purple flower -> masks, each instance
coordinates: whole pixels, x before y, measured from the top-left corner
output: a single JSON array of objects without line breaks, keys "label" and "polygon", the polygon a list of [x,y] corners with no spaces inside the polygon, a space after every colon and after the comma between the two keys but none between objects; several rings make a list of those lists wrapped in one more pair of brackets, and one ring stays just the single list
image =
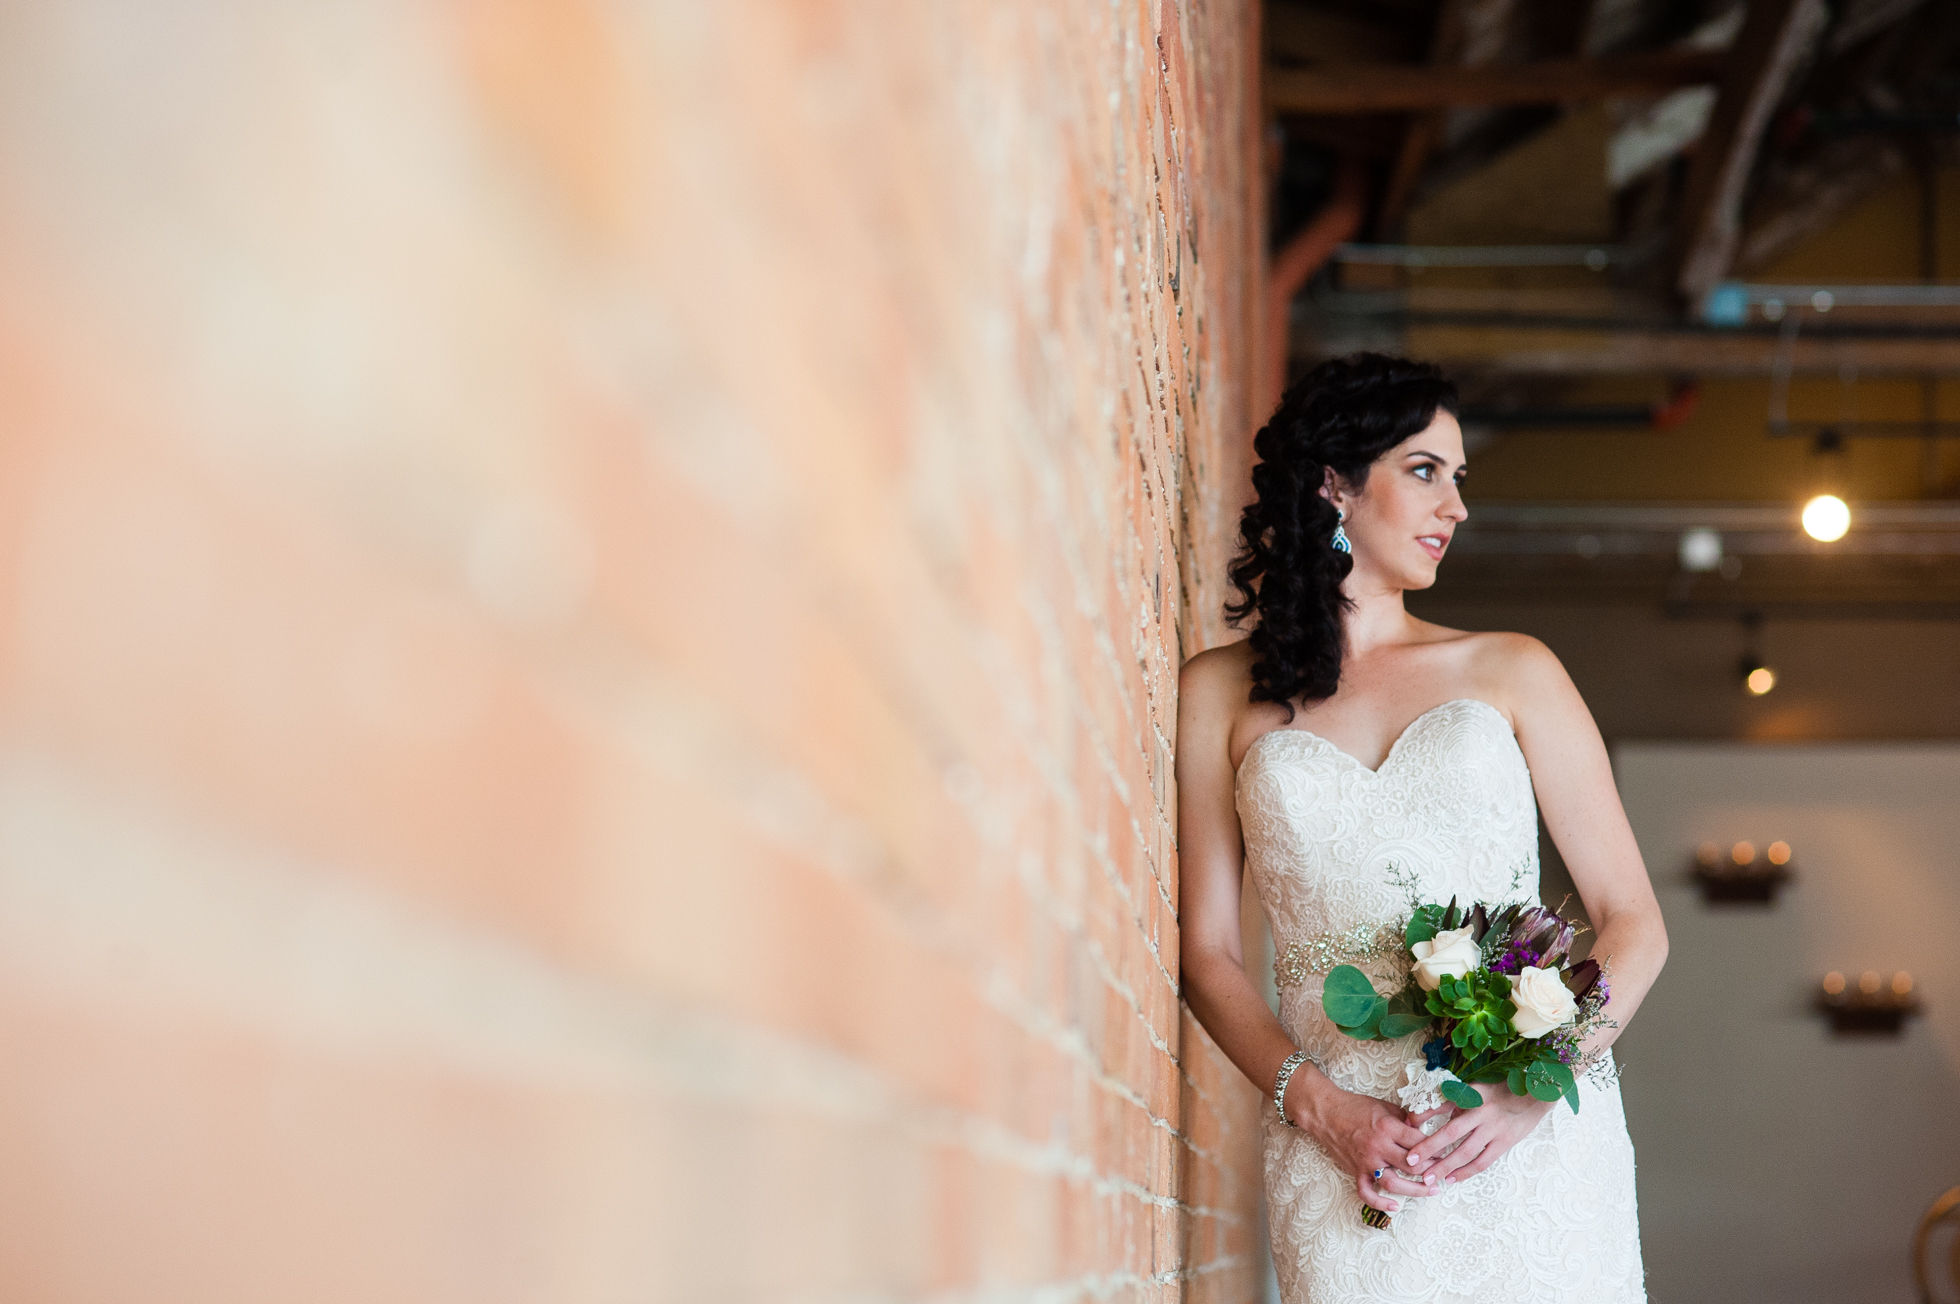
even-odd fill
[{"label": "purple flower", "polygon": [[1515,976],[1528,966],[1540,966],[1540,956],[1537,951],[1526,945],[1511,943],[1491,966],[1494,972]]},{"label": "purple flower", "polygon": [[1507,950],[1529,951],[1537,957],[1532,963],[1541,968],[1555,968],[1563,961],[1574,940],[1574,928],[1553,911],[1539,905],[1519,912],[1510,924]]}]

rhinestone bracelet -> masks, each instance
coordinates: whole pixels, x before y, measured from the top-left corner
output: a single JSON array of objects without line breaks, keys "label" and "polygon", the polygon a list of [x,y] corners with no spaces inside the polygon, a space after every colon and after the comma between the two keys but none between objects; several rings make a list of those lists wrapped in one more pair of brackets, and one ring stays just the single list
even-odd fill
[{"label": "rhinestone bracelet", "polygon": [[1287,1114],[1284,1105],[1285,1092],[1291,1078],[1297,1069],[1310,1058],[1305,1051],[1296,1051],[1284,1061],[1277,1074],[1274,1092],[1274,1104],[1281,1121],[1290,1127],[1299,1127]]}]

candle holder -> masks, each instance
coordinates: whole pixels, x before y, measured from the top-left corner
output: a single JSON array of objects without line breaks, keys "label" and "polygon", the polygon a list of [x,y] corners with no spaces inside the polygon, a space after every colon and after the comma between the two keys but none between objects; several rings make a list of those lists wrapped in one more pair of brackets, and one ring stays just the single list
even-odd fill
[{"label": "candle holder", "polygon": [[1760,855],[1753,843],[1743,841],[1733,844],[1726,853],[1714,842],[1705,842],[1698,849],[1689,876],[1699,886],[1705,903],[1720,905],[1773,905],[1777,891],[1793,877],[1792,852],[1788,842],[1773,841]]},{"label": "candle holder", "polygon": [[1818,1007],[1828,1020],[1833,1032],[1840,1035],[1899,1035],[1906,1018],[1923,1010],[1910,975],[1902,970],[1894,974],[1888,984],[1877,971],[1866,971],[1853,982],[1842,973],[1834,971],[1823,977],[1817,1001]]}]

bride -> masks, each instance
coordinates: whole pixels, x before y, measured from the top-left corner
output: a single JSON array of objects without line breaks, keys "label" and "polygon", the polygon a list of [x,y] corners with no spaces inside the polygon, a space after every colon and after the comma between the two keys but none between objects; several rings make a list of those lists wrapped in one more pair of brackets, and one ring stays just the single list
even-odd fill
[{"label": "bride", "polygon": [[[1406,613],[1403,592],[1428,587],[1466,509],[1458,490],[1466,468],[1454,387],[1429,365],[1367,354],[1326,363],[1293,387],[1256,440],[1255,502],[1244,511],[1231,618],[1258,617],[1249,639],[1194,656],[1182,670],[1177,747],[1183,994],[1200,1023],[1269,1099],[1263,1111],[1269,1228],[1284,1303],[1496,1301],[1644,1301],[1630,1141],[1611,1064],[1581,1080],[1579,1112],[1484,1084],[1479,1108],[1410,1115],[1390,1102],[1424,1036],[1360,1043],[1327,1022],[1319,1000],[1325,972],[1341,962],[1360,965],[1386,993],[1403,982],[1409,960],[1390,935],[1419,900],[1499,903],[1537,899],[1537,812],[1570,869],[1610,976],[1610,1019],[1588,1045],[1602,1050],[1632,1018],[1668,950],[1662,919],[1591,715],[1555,656],[1529,636],[1447,630]],[[1244,966],[1239,914],[1242,868],[1251,872],[1275,938],[1281,1014],[1276,1019]],[[1394,1215],[1387,1231],[1363,1224],[1361,1203]],[[1306,1058],[1271,1095],[1296,1049]]]}]

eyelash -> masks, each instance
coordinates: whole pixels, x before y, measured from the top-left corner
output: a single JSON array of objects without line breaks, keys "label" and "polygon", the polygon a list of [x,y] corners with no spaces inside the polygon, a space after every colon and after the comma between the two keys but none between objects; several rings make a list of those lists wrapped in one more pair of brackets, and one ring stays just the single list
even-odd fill
[{"label": "eyelash", "polygon": [[[1436,469],[1435,464],[1425,463],[1414,468],[1415,473],[1427,482],[1433,482]],[[1454,483],[1459,486],[1463,483],[1464,477],[1460,472],[1454,478]]]}]

